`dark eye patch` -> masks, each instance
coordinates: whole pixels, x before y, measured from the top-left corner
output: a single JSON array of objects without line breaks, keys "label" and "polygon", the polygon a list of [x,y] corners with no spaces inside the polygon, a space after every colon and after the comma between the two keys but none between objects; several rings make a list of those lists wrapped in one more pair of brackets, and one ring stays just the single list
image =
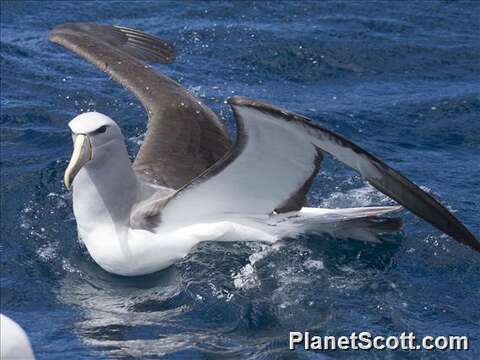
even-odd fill
[{"label": "dark eye patch", "polygon": [[103,126],[102,126],[96,130],[95,129],[94,134],[98,134],[105,133],[107,129],[107,126],[105,125]]}]

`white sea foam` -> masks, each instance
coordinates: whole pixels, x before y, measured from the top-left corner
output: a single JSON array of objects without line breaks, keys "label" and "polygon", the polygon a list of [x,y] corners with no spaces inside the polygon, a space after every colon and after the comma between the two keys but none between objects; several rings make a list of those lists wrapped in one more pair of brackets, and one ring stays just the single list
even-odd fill
[{"label": "white sea foam", "polygon": [[341,190],[330,194],[327,198],[322,201],[320,207],[331,208],[336,208],[359,207],[378,205],[388,205],[394,203],[390,198],[378,191],[366,182],[362,187],[346,191]]},{"label": "white sea foam", "polygon": [[248,290],[246,289],[258,288],[261,284],[260,280],[255,269],[254,264],[264,258],[274,250],[271,246],[264,244],[256,243],[251,245],[252,249],[256,252],[249,256],[249,263],[247,264],[236,273],[232,277],[235,288]]},{"label": "white sea foam", "polygon": [[197,97],[201,98],[205,98],[205,92],[203,91],[201,86],[192,86],[187,89]]},{"label": "white sea foam", "polygon": [[322,260],[318,260],[308,259],[310,260],[306,260],[303,264],[306,269],[311,270],[322,270],[325,268],[324,264]]},{"label": "white sea foam", "polygon": [[36,253],[42,261],[47,262],[56,258],[57,258],[57,253],[58,243],[53,243],[55,244],[47,244],[39,248],[36,252]]},{"label": "white sea foam", "polygon": [[145,136],[145,133],[142,133],[142,134],[135,136],[129,137],[127,140],[128,142],[138,146],[140,146],[143,144]]},{"label": "white sea foam", "polygon": [[209,282],[209,285],[211,289],[214,296],[218,299],[225,299],[226,302],[228,302],[233,298],[234,294],[228,291],[227,289],[223,288],[219,289],[211,282]]},{"label": "white sea foam", "polygon": [[261,283],[259,279],[253,266],[249,263],[243,267],[240,271],[233,275],[233,281],[235,288],[240,289],[250,289],[259,287]]}]

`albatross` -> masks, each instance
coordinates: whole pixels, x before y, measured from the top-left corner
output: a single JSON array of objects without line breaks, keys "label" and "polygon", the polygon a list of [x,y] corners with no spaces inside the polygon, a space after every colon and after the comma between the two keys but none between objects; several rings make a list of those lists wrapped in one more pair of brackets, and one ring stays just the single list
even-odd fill
[{"label": "albatross", "polygon": [[[222,123],[214,113],[179,84],[145,63],[172,63],[175,58],[174,48],[168,42],[146,33],[125,27],[91,23],[68,23],[55,27],[49,34],[50,41],[66,47],[95,65],[136,95],[148,113],[148,124],[145,139],[132,165],[120,127],[108,116],[95,112],[82,113],[69,122],[74,145],[73,152],[64,177],[66,188],[73,187],[73,207],[79,237],[94,260],[106,271],[125,276],[142,275],[162,270],[183,257],[196,245],[203,241],[257,241],[272,243],[304,233],[327,233],[339,237],[378,242],[382,234],[398,231],[402,224],[400,219],[384,216],[404,207],[457,241],[480,252],[480,243],[462,223],[438,201],[405,177],[359,146],[310,119],[259,100],[236,96],[228,100],[235,118],[237,131],[236,141],[232,144]],[[325,156],[329,154],[360,173],[371,185],[397,202],[398,206],[327,209],[306,207],[306,196]]]}]

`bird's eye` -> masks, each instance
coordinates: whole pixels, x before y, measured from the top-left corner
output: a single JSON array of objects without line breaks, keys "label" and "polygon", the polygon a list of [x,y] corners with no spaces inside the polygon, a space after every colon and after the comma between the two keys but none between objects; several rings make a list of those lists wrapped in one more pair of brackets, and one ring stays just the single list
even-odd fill
[{"label": "bird's eye", "polygon": [[105,125],[103,126],[102,126],[95,131],[94,130],[94,134],[98,134],[105,133],[107,129],[107,126]]}]

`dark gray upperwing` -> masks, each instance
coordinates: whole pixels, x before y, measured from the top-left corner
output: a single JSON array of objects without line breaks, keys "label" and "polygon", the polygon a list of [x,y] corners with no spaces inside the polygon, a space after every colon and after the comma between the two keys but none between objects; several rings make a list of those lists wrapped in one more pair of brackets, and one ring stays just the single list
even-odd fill
[{"label": "dark gray upperwing", "polygon": [[142,61],[148,61],[168,63],[174,61],[175,55],[173,47],[163,40],[148,34],[128,28],[90,23],[67,23],[56,27],[49,33],[49,40],[71,50],[95,65],[135,94],[147,111],[149,120],[145,140],[138,153],[133,165],[135,172],[148,182],[176,189],[180,188],[204,171],[222,157],[231,148],[227,133],[215,114],[175,81],[155,71]]},{"label": "dark gray upperwing", "polygon": [[443,232],[449,235],[457,241],[465,244],[480,252],[480,243],[468,229],[451,213],[440,203],[405,177],[357,145],[337,134],[300,115],[286,111],[264,102],[241,97],[233,97],[228,102],[233,108],[236,117],[256,117],[259,122],[262,117],[272,119],[292,128],[296,128],[298,132],[305,134],[305,141],[309,141],[316,147],[324,152],[328,153],[360,173],[370,184]]}]

